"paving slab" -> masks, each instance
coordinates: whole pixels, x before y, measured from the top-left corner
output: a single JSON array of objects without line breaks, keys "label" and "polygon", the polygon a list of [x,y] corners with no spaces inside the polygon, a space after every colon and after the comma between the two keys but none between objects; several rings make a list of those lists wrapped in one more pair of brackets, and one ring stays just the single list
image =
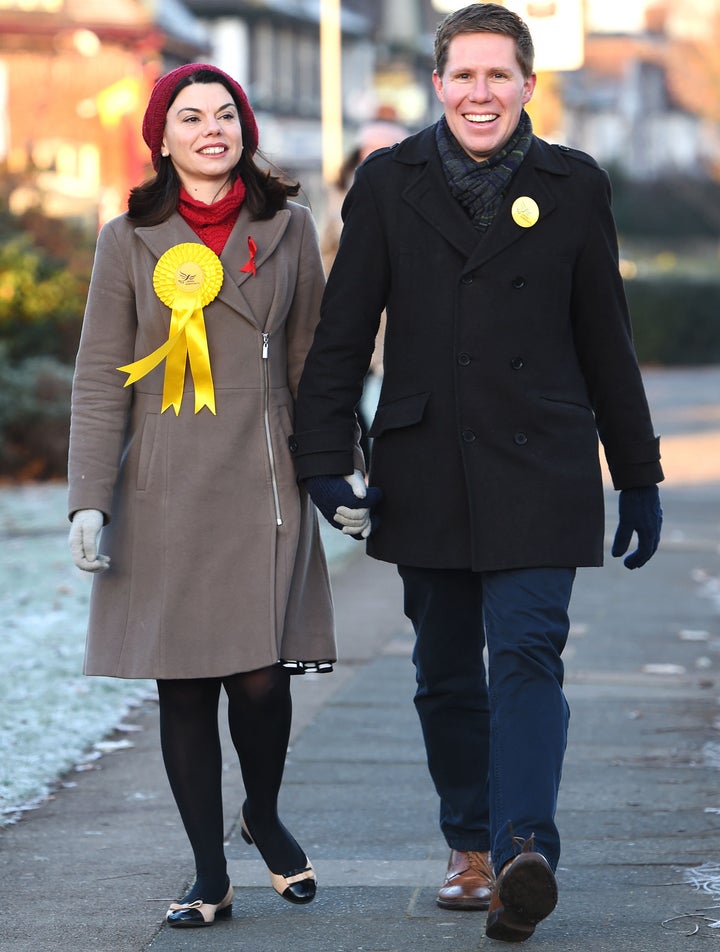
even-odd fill
[{"label": "paving slab", "polygon": [[[313,859],[319,878],[318,900],[306,907],[290,906],[273,893],[258,854],[239,837],[238,814],[244,796],[240,774],[225,736],[225,798],[228,859],[236,894],[232,919],[201,930],[172,930],[162,923],[166,904],[179,896],[192,876],[191,856],[168,790],[159,752],[156,706],[149,702],[136,714],[133,747],[102,758],[25,819],[0,833],[0,952],[288,952],[474,952],[508,947],[484,938],[484,914],[439,910],[434,898],[444,873],[448,851],[437,829],[437,802],[428,775],[413,704],[412,636],[401,608],[401,586],[395,569],[364,557],[360,545],[333,575],[341,659],[334,675],[295,679],[295,720],[281,802],[283,817]],[[689,881],[708,864],[720,865],[720,458],[715,472],[705,456],[698,477],[687,456],[697,429],[705,448],[720,424],[706,407],[697,428],[689,391],[695,378],[689,373],[650,373],[650,390],[660,397],[660,426],[669,421],[668,461],[672,476],[663,490],[665,529],[662,548],[647,568],[631,573],[610,557],[604,569],[579,572],[571,609],[573,626],[566,656],[566,688],[572,712],[568,750],[557,818],[563,839],[557,908],[524,947],[551,952],[683,952],[720,943],[720,867],[716,892],[702,893]],[[615,498],[608,492],[608,549],[614,527]],[[699,377],[716,385],[718,370]]]}]

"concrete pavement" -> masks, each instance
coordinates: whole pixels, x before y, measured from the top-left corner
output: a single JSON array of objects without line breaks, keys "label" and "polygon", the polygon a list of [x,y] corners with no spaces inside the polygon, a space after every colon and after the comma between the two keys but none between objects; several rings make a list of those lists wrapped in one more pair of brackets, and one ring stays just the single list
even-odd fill
[{"label": "concrete pavement", "polygon": [[[448,856],[436,826],[437,802],[427,774],[419,729],[412,704],[411,632],[401,610],[401,587],[394,568],[363,557],[360,546],[333,576],[341,660],[334,675],[296,679],[294,731],[282,797],[282,815],[312,858],[319,877],[318,899],[308,907],[291,907],[272,891],[258,854],[241,840],[237,823],[243,788],[229,743],[225,742],[228,855],[236,896],[232,920],[199,930],[171,930],[161,923],[167,902],[179,896],[192,875],[191,855],[169,794],[159,754],[156,711],[151,703],[138,714],[134,748],[104,757],[51,800],[0,834],[1,952],[230,952],[434,952],[508,948],[483,937],[484,914],[441,911],[433,902]],[[573,713],[558,818],[563,841],[557,910],[538,929],[526,947],[564,952],[675,952],[719,938],[720,894],[702,895],[687,882],[688,871],[720,860],[720,466],[718,406],[691,387],[720,381],[720,371],[706,377],[650,374],[649,387],[659,431],[669,435],[665,458],[669,479],[663,490],[665,533],[661,550],[647,567],[631,573],[609,557],[605,568],[579,572],[572,605],[566,688]],[[615,495],[608,494],[608,544],[615,525]],[[692,465],[693,447],[702,447],[702,469]]]}]

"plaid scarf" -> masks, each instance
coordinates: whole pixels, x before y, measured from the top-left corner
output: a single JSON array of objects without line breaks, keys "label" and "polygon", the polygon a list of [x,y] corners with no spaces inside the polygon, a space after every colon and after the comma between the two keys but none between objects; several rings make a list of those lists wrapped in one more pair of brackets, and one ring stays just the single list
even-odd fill
[{"label": "plaid scarf", "polygon": [[452,194],[465,210],[475,228],[484,232],[491,224],[512,178],[527,154],[532,140],[532,125],[529,115],[523,110],[516,130],[504,148],[487,160],[477,162],[468,155],[451,132],[444,116],[436,123],[436,141],[445,176]]}]

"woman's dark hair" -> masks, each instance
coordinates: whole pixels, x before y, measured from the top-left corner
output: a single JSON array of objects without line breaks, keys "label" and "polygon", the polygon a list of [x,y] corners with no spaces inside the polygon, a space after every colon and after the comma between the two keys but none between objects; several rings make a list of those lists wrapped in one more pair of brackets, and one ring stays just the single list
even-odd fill
[{"label": "woman's dark hair", "polygon": [[[245,185],[246,191],[244,202],[254,220],[270,219],[279,210],[286,206],[288,197],[295,197],[301,191],[299,182],[290,182],[266,169],[261,169],[247,150],[243,149],[237,164],[230,174],[231,182],[240,177]],[[128,200],[128,217],[136,224],[144,226],[159,224],[165,221],[177,210],[181,183],[170,157],[160,157],[157,175],[131,190]],[[240,116],[240,106],[233,91],[215,71],[200,69],[178,82],[168,105],[172,103],[183,88],[195,83],[220,83],[226,87],[237,107]],[[264,158],[259,150],[256,154]]]}]

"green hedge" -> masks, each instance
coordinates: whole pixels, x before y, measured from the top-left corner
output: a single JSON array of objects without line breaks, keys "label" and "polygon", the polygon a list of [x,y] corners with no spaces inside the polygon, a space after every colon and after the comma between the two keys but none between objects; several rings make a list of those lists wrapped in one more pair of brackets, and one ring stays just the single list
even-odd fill
[{"label": "green hedge", "polygon": [[691,277],[656,276],[636,278],[624,282],[631,313],[636,348],[640,362],[664,365],[695,365],[720,363],[720,280]]},{"label": "green hedge", "polygon": [[16,234],[0,243],[0,339],[5,345],[10,360],[18,361],[39,355],[53,356],[68,364],[72,364],[77,349],[88,283],[87,278],[72,273],[68,268],[52,259],[26,234]]},{"label": "green hedge", "polygon": [[15,479],[44,479],[64,477],[67,471],[71,389],[73,368],[49,356],[33,357],[19,362],[9,361],[6,347],[0,345],[0,476]]},{"label": "green hedge", "polygon": [[71,383],[90,271],[94,238],[34,211],[16,219],[0,203],[0,477],[7,479],[45,479],[65,476],[68,445]]},{"label": "green hedge", "polygon": [[688,177],[673,173],[659,179],[641,180],[630,178],[618,168],[610,166],[608,170],[612,185],[612,207],[618,230],[625,238],[640,239],[661,245],[671,242],[701,240],[717,241],[720,212],[720,182],[707,177]]}]

